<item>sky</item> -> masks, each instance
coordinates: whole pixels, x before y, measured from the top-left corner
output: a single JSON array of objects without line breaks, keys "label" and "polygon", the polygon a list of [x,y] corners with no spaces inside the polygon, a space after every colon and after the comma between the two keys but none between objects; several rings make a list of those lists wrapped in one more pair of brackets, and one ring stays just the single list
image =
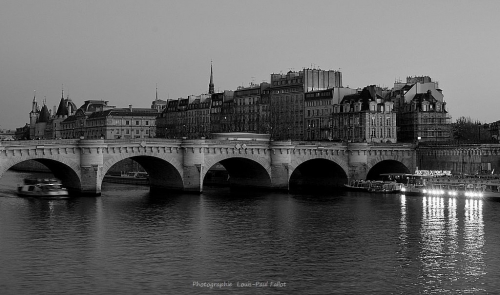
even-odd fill
[{"label": "sky", "polygon": [[407,76],[429,76],[439,83],[453,121],[463,116],[486,123],[500,120],[499,103],[495,101],[497,84],[500,79],[500,16],[500,1],[436,1],[310,0],[262,1],[218,0],[106,1],[0,0],[0,129],[13,129],[27,124],[34,94],[40,105],[44,99],[50,110],[59,104],[62,89],[79,108],[86,100],[105,100],[116,107],[150,107],[158,88],[158,98],[163,100],[207,93],[212,63],[214,76],[215,91],[234,90],[238,87],[270,80],[270,74],[313,68],[342,71],[344,86],[354,88],[376,85],[392,88],[396,80],[406,80]]}]

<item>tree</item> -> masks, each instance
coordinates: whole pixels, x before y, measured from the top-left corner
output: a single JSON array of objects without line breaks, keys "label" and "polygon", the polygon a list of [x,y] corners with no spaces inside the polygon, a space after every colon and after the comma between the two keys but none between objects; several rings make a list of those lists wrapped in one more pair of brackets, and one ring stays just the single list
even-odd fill
[{"label": "tree", "polygon": [[490,138],[491,138],[488,126],[490,125],[481,123],[479,120],[473,120],[469,117],[464,117],[462,116],[456,120],[456,122],[452,124],[453,137],[457,142],[458,144],[465,143],[465,144],[478,143],[490,142]]}]

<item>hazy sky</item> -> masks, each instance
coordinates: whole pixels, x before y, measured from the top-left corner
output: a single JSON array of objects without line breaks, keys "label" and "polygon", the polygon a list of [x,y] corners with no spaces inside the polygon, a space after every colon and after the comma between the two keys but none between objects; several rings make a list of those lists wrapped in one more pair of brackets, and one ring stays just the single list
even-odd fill
[{"label": "hazy sky", "polygon": [[160,99],[184,97],[208,92],[211,59],[213,63],[215,91],[234,90],[239,86],[255,82],[269,81],[270,74],[311,67],[343,71],[343,85],[355,88],[373,84],[391,87],[396,79],[405,80],[406,76],[427,75],[439,82],[453,120],[463,115],[486,122],[500,120],[500,105],[496,91],[500,77],[500,1],[372,1],[316,1],[312,0],[292,1],[179,0],[147,1],[96,1],[0,0],[0,129],[20,127],[28,122],[34,89],[39,103],[45,98],[50,109],[60,101],[62,87],[79,108],[85,100],[101,99],[119,107],[149,107],[155,96],[156,84]]}]

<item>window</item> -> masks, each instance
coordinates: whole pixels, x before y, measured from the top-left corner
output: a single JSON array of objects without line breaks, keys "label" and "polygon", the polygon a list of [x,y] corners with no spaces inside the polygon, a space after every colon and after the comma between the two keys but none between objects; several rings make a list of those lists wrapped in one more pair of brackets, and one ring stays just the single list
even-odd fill
[{"label": "window", "polygon": [[130,125],[130,121],[126,120],[126,125]]}]

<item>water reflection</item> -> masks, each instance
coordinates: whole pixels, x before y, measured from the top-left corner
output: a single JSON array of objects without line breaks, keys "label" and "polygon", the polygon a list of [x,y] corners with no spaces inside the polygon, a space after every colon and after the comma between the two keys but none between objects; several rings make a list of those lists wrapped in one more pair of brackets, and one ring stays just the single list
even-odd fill
[{"label": "water reflection", "polygon": [[400,204],[401,202],[400,210],[401,216],[399,224],[400,230],[400,234],[399,241],[400,239],[400,244],[406,247],[408,242],[408,226],[407,213],[406,196],[401,194],[400,199]]},{"label": "water reflection", "polygon": [[[175,294],[203,294],[208,290],[192,288],[192,281],[287,281],[287,289],[270,291],[285,294],[427,294],[495,293],[499,289],[500,259],[498,248],[500,241],[500,204],[483,200],[432,196],[427,197],[360,193],[342,193],[327,195],[300,195],[276,193],[232,193],[228,191],[207,191],[200,195],[178,194],[150,194],[147,189],[106,185],[102,197],[48,201],[0,196],[0,281],[5,282],[9,294],[28,294],[34,290],[44,294],[155,294],[165,292]],[[263,291],[254,289],[228,289],[227,293],[255,294]]]},{"label": "water reflection", "polygon": [[[468,199],[465,203],[464,234],[464,264],[463,273],[465,278],[472,283],[476,282],[482,276],[486,274],[485,269],[484,253],[483,249],[484,245],[484,235],[483,210],[483,200],[473,199]],[[473,291],[484,290],[480,288],[474,288]]]},{"label": "water reflection", "polygon": [[[473,199],[462,199],[439,197],[422,197],[422,216],[421,231],[422,247],[419,259],[422,265],[422,273],[419,278],[424,290],[429,291],[433,290],[439,292],[475,292],[483,290],[477,287],[469,288],[470,284],[476,283],[485,273],[484,253],[483,249],[484,243],[483,200]],[[443,270],[447,270],[448,275],[443,277]]]}]

